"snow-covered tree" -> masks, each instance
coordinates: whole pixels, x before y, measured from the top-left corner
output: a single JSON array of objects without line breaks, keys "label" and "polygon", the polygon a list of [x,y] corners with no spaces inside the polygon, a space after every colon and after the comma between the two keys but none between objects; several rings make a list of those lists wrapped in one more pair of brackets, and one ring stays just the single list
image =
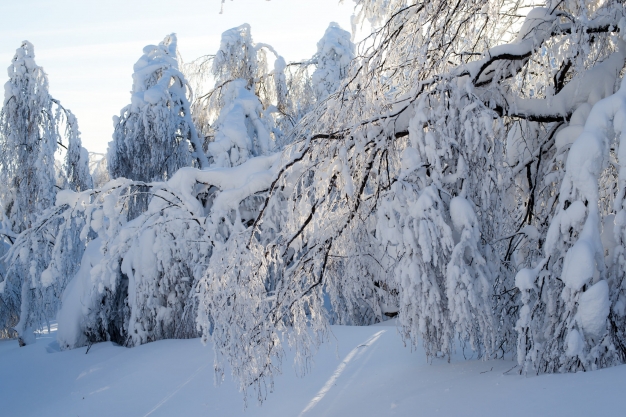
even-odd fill
[{"label": "snow-covered tree", "polygon": [[312,75],[312,84],[318,102],[324,99],[329,95],[337,90],[341,84],[342,80],[348,75],[348,70],[351,63],[355,56],[355,46],[351,39],[351,34],[341,28],[338,24],[333,22],[329,25],[323,37],[317,44],[317,52],[313,59],[316,67]]},{"label": "snow-covered tree", "polygon": [[1,118],[2,139],[0,151],[2,183],[10,186],[3,189],[2,201],[6,216],[11,222],[11,228],[16,233],[20,233],[31,226],[38,213],[53,205],[56,193],[55,182],[54,159],[58,139],[57,120],[59,116],[58,110],[53,109],[53,103],[48,91],[48,79],[42,68],[36,65],[34,58],[34,47],[26,40],[17,50],[9,70],[9,80],[5,85],[5,93]]},{"label": "snow-covered tree", "polygon": [[215,123],[215,139],[208,144],[208,153],[213,166],[236,166],[255,156],[269,154],[274,147],[267,123],[262,119],[263,108],[257,96],[247,89],[243,79],[234,80],[223,88],[222,94],[225,105]]},{"label": "snow-covered tree", "polygon": [[[61,184],[75,190],[83,190],[91,187],[91,178],[88,171],[86,150],[82,147],[76,119],[70,111],[62,107],[48,92],[48,79],[42,68],[36,65],[33,45],[25,40],[18,49],[8,70],[9,80],[5,85],[4,103],[0,117],[0,174],[3,184],[0,197],[3,210],[4,242],[13,245],[18,235],[33,227],[39,215],[54,205],[60,179]],[[0,313],[0,327],[5,329],[14,325],[24,342],[34,328],[52,317],[38,310],[37,317],[31,316],[35,304],[54,310],[58,305],[43,298],[47,297],[38,291],[41,266],[46,264],[46,256],[48,241],[44,239],[39,245],[21,248],[20,255],[23,262],[6,264],[1,290],[2,305]],[[65,162],[58,173],[55,167],[55,155],[60,146],[65,148]],[[19,315],[20,323],[14,323]],[[51,298],[59,297],[54,293]]]},{"label": "snow-covered tree", "polygon": [[[282,122],[283,130],[289,131],[314,109],[315,105],[325,99],[339,88],[343,79],[348,75],[349,66],[355,55],[355,46],[352,41],[350,33],[342,29],[338,24],[333,22],[329,26],[317,45],[317,52],[309,59],[286,64],[279,59],[276,60],[273,77],[276,81],[277,106],[279,111],[286,116]],[[289,136],[279,138],[281,145],[286,144]]]},{"label": "snow-covered tree", "polygon": [[[257,200],[251,207],[259,206],[262,199],[256,195],[263,192],[273,177],[278,155],[254,158],[236,167],[199,170],[195,168],[182,168],[167,182],[142,183],[125,179],[113,180],[99,188],[79,193],[65,192],[55,208],[41,215],[42,221],[59,223],[81,231],[79,238],[85,250],[73,273],[67,274],[69,281],[62,296],[62,306],[57,316],[59,324],[58,340],[62,348],[72,348],[110,339],[127,347],[165,338],[185,338],[198,336],[195,322],[199,300],[195,296],[197,284],[204,273],[215,248],[223,246],[233,231],[242,230],[259,212],[244,210],[247,201]],[[127,222],[128,199],[138,187],[147,189],[152,197],[147,210]],[[43,227],[37,227],[18,242],[28,245],[42,233]],[[49,263],[63,265],[66,261],[66,254],[53,251]],[[56,284],[67,278],[52,274],[51,281]],[[65,229],[59,228],[54,241],[61,241]]]},{"label": "snow-covered tree", "polygon": [[93,180],[89,168],[89,152],[83,147],[78,128],[78,124],[75,116],[67,109],[66,114],[67,119],[66,124],[67,149],[66,151],[64,171],[68,182],[69,188],[75,191],[84,191],[93,187]]},{"label": "snow-covered tree", "polygon": [[[264,398],[265,381],[271,382],[282,356],[282,343],[293,343],[303,361],[326,334],[324,296],[353,315],[364,311],[362,303],[350,302],[364,285],[362,269],[343,259],[356,259],[368,252],[388,273],[372,278],[372,287],[397,292],[396,306],[405,339],[423,342],[429,355],[449,354],[457,337],[484,358],[516,350],[521,371],[546,372],[591,369],[625,361],[624,302],[621,223],[620,136],[624,105],[618,87],[624,61],[621,33],[625,20],[621,2],[548,2],[545,8],[503,1],[461,3],[357,0],[358,16],[373,23],[374,33],[363,43],[341,88],[300,122],[283,153],[284,161],[252,226],[231,236],[227,245],[215,251],[201,285],[199,323],[214,342],[220,361],[228,361],[243,389],[256,388]],[[368,233],[371,239],[346,239],[358,230]]]},{"label": "snow-covered tree", "polygon": [[[63,348],[80,346],[103,340],[111,340],[130,346],[164,338],[197,336],[195,323],[197,304],[193,289],[203,274],[214,246],[228,239],[232,229],[239,230],[255,216],[262,200],[254,194],[263,190],[245,183],[246,172],[255,175],[266,170],[276,157],[271,154],[269,132],[259,118],[263,109],[258,98],[237,79],[232,82],[234,96],[223,112],[218,131],[234,132],[243,128],[241,155],[233,160],[228,157],[224,167],[243,165],[233,171],[221,169],[216,157],[212,159],[216,168],[204,174],[179,168],[174,174],[149,166],[140,173],[145,178],[150,178],[146,172],[153,169],[153,179],[168,179],[163,183],[120,178],[101,185],[97,188],[57,198],[56,206],[42,214],[39,226],[21,235],[13,252],[14,263],[18,265],[21,255],[17,247],[34,247],[52,235],[61,248],[68,239],[75,239],[71,245],[75,253],[53,250],[40,258],[41,267],[32,270],[33,274],[48,277],[46,286],[58,289],[55,307],[62,305],[59,315],[59,340]],[[136,89],[144,99],[165,85],[167,95],[180,94],[184,86],[174,67],[161,68],[162,63],[175,65],[175,38],[168,38],[158,47],[147,47],[145,56],[136,66],[135,81],[141,73],[148,79],[161,69],[166,74],[147,90]],[[111,147],[107,163],[120,165]],[[164,110],[144,102],[143,112]],[[150,144],[156,153],[168,147],[158,142]],[[262,173],[260,185],[267,182],[268,174]],[[120,120],[118,126],[130,123],[130,115],[128,120]],[[143,203],[141,210],[137,210],[137,199]],[[239,189],[228,193],[223,190],[234,187]],[[246,165],[246,159],[260,156]],[[165,108],[172,103],[158,103]],[[252,119],[251,126],[247,125],[246,119]],[[135,114],[134,121],[143,121]]]},{"label": "snow-covered tree", "polygon": [[107,161],[106,154],[97,153],[93,152],[89,152],[88,156],[89,160],[89,169],[91,173],[94,188],[99,188],[109,181],[110,179],[107,167]]},{"label": "snow-covered tree", "polygon": [[[179,168],[192,165],[192,160],[200,169],[208,165],[202,146],[191,117],[190,105],[188,99],[188,86],[185,78],[178,66],[176,34],[170,34],[158,45],[149,45],[144,48],[143,55],[134,66],[131,104],[122,109],[119,117],[114,117],[114,128],[113,141],[108,144],[107,165],[111,179],[122,177],[145,182],[170,179]],[[145,209],[148,200],[139,196],[134,210],[130,210],[132,216]]]},{"label": "snow-covered tree", "polygon": [[246,81],[246,87],[250,89],[255,89],[259,81],[267,72],[267,64],[264,52],[261,45],[256,45],[252,38],[250,25],[244,24],[240,26],[233,28],[222,33],[220,47],[213,61],[213,66],[212,71],[217,85],[226,83],[232,80],[241,79]]},{"label": "snow-covered tree", "polygon": [[[250,156],[268,154],[283,137],[285,131],[293,127],[295,123],[288,110],[289,92],[285,73],[286,65],[284,59],[268,44],[253,42],[250,25],[245,24],[225,31],[222,35],[220,48],[215,55],[207,55],[185,67],[194,83],[203,94],[197,95],[193,105],[194,117],[206,139],[205,146],[210,160],[219,166],[242,163]],[[268,52],[274,56],[273,71],[268,69]],[[211,88],[205,86],[213,80]]]}]

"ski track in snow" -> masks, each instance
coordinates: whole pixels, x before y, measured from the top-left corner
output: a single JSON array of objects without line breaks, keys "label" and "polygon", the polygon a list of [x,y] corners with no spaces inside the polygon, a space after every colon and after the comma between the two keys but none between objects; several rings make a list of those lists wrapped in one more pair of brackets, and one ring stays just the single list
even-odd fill
[{"label": "ski track in snow", "polygon": [[209,363],[206,364],[198,368],[186,381],[179,385],[176,389],[166,396],[152,409],[146,414],[142,417],[148,417],[156,411],[190,382],[195,378],[197,374],[207,367]]},{"label": "ski track in snow", "polygon": [[345,358],[328,380],[322,388],[299,415],[299,417],[303,416],[315,407],[325,396],[334,385],[344,371],[346,367],[354,358],[358,353],[358,357],[364,350],[360,348],[366,348],[372,346],[381,335],[387,331],[385,330],[381,330],[373,335],[367,340],[353,349]]}]

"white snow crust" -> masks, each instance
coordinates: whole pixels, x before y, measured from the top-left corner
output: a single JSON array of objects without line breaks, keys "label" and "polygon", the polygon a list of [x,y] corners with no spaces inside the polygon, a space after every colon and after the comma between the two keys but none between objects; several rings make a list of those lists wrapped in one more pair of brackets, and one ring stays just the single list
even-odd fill
[{"label": "white snow crust", "polygon": [[[212,347],[202,345],[199,340],[164,340],[128,349],[107,342],[93,345],[86,355],[86,348],[60,352],[55,340],[55,332],[39,334],[35,344],[20,348],[15,340],[0,340],[0,398],[3,416],[37,417],[76,416],[104,417],[117,416],[157,417],[162,416],[246,416],[250,417],[271,416],[364,416],[458,416],[507,417],[547,416],[620,415],[623,405],[622,400],[623,382],[626,378],[626,365],[586,373],[522,376],[507,371],[515,365],[511,360],[464,360],[460,349],[449,364],[445,359],[435,359],[429,364],[421,347],[414,351],[404,346],[392,321],[386,324],[364,327],[332,326],[336,342],[322,347],[309,374],[300,379],[287,367],[284,374],[276,378],[275,388],[261,408],[250,398],[248,409],[244,411],[241,395],[229,379],[216,388],[211,363]],[[292,353],[288,353],[286,361],[292,360]]]},{"label": "white snow crust", "polygon": [[609,288],[606,280],[601,280],[582,293],[579,299],[579,304],[578,315],[585,334],[590,335],[597,338],[602,336],[606,333],[607,327],[607,319],[610,311]]},{"label": "white snow crust", "polygon": [[590,281],[594,274],[595,270],[594,247],[587,241],[581,239],[568,251],[565,260],[562,278],[563,282],[569,287],[575,290],[579,290]]}]

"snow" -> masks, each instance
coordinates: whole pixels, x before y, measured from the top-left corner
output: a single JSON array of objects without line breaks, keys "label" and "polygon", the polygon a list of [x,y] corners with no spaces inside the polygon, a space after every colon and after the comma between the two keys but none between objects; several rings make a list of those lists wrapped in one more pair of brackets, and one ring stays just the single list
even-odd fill
[{"label": "snow", "polygon": [[52,271],[48,268],[41,273],[41,278],[42,286],[45,288],[51,286],[54,281],[54,277]]},{"label": "snow", "polygon": [[355,46],[351,40],[351,34],[343,29],[335,22],[331,22],[324,35],[317,44],[316,65],[316,69],[312,75],[312,85],[319,102],[337,90],[342,80],[346,75],[349,64],[355,58]]},{"label": "snow", "polygon": [[[144,55],[134,64],[132,100],[133,110],[136,112],[148,102],[153,105],[157,104],[161,100],[165,97],[165,91],[168,87],[171,77],[177,75],[178,65],[176,58],[177,39],[174,33],[165,38],[163,42],[158,45],[148,45],[143,48]],[[151,82],[148,80],[153,74],[160,70],[164,72],[162,76],[156,84],[148,86]],[[169,70],[173,67],[174,71]]]},{"label": "snow", "polygon": [[194,168],[180,168],[167,183],[170,188],[179,190],[182,200],[190,212],[201,215],[202,208],[197,199],[192,194],[192,189],[197,182],[205,183],[217,186],[224,191],[215,200],[213,204],[214,211],[220,214],[229,209],[235,208],[243,198],[268,187],[271,183],[278,168],[276,164],[280,159],[280,153],[253,158],[238,166],[230,168],[210,168],[202,171]]},{"label": "snow", "polygon": [[[218,127],[215,140],[208,145],[208,152],[217,166],[228,166],[241,164],[253,156],[268,154],[273,146],[271,138],[266,126],[259,116],[263,108],[257,96],[246,88],[246,80],[238,79],[227,84],[224,89],[224,99],[228,104],[222,110],[216,123]],[[254,132],[258,146],[255,147],[254,140],[249,136],[250,131]],[[230,155],[226,153],[232,149]]]},{"label": "snow", "polygon": [[517,274],[515,278],[515,286],[522,291],[527,290],[535,289],[535,279],[536,281],[538,271],[536,269],[522,268]]},{"label": "snow", "polygon": [[332,326],[336,343],[323,345],[308,376],[299,379],[288,367],[277,379],[274,391],[260,408],[250,398],[248,410],[243,409],[242,397],[230,379],[217,388],[213,383],[211,346],[202,346],[198,339],[158,341],[130,349],[117,346],[109,342],[93,345],[86,355],[86,348],[60,352],[55,339],[55,332],[39,334],[35,344],[20,348],[15,340],[0,341],[0,399],[4,416],[136,416],[140,417],[177,416],[417,416],[529,416],[618,415],[623,408],[621,392],[626,375],[626,365],[585,373],[524,377],[513,371],[506,373],[515,364],[509,360],[464,360],[459,350],[450,364],[437,358],[429,365],[422,350],[412,351],[404,346],[393,324],[385,326],[355,327]]},{"label": "snow", "polygon": [[563,234],[567,233],[570,228],[580,226],[585,218],[586,210],[585,206],[583,202],[578,200],[573,202],[564,212],[560,220],[560,229]]},{"label": "snow", "polygon": [[518,32],[517,37],[518,42],[528,37],[529,34],[540,26],[544,25],[549,27],[556,17],[550,13],[550,9],[540,7],[536,7],[529,11],[522,26]]},{"label": "snow", "polygon": [[[226,32],[212,66],[216,89],[196,115],[206,113],[199,137],[191,120],[191,86],[178,68],[175,35],[145,49],[134,69],[131,104],[121,111],[107,164],[114,180],[93,191],[84,181],[59,194],[54,208],[50,198],[35,207],[7,259],[17,259],[2,289],[13,298],[0,336],[8,336],[14,326],[28,347],[18,353],[8,347],[0,365],[13,385],[37,389],[49,403],[33,410],[27,400],[9,410],[20,415],[116,413],[136,415],[230,413],[242,402],[230,382],[218,390],[200,383],[210,376],[211,354],[219,377],[228,365],[237,386],[263,396],[274,389],[274,377],[286,370],[264,408],[250,410],[248,415],[413,414],[418,411],[460,414],[501,383],[506,390],[480,414],[508,412],[507,391],[527,399],[541,377],[520,388],[518,373],[584,371],[623,363],[624,293],[626,202],[626,82],[614,93],[626,56],[626,43],[614,36],[598,34],[590,59],[586,34],[575,25],[553,37],[568,24],[547,9],[533,9],[513,43],[483,51],[477,45],[461,66],[441,76],[454,62],[431,57],[431,69],[421,61],[425,50],[415,49],[439,25],[403,12],[372,38],[374,53],[363,51],[362,69],[346,67],[355,51],[348,33],[332,23],[312,60],[290,66],[267,44],[253,43],[248,24]],[[286,344],[298,347],[286,357],[309,369],[309,352],[329,331],[325,308],[331,309],[332,323],[368,324],[385,318],[383,312],[397,312],[404,340],[416,353],[408,357],[392,327],[335,328],[339,355],[325,344],[309,379],[295,381],[281,362]],[[66,115],[75,143],[67,148],[68,171],[78,174],[88,167],[73,117]],[[60,328],[53,343],[38,343],[32,330],[57,315]],[[536,77],[547,59],[564,68],[566,85],[544,86],[555,67]],[[52,369],[49,374],[67,381],[49,389],[24,368]],[[105,343],[93,347],[88,360],[77,356],[92,340],[114,340],[126,346],[146,344],[130,351]],[[517,346],[518,372],[510,360],[476,362],[471,357],[492,358]],[[23,47],[14,66],[17,75],[36,66]],[[51,180],[42,161],[52,160],[53,151],[25,165]],[[560,55],[557,37],[584,61],[578,63]],[[206,349],[193,340],[148,341],[200,335],[214,345]],[[304,96],[302,110],[320,104],[313,112],[289,114]],[[91,408],[85,398],[124,406]],[[577,392],[577,388],[551,394],[550,401]],[[267,72],[267,53],[275,54],[274,72]],[[46,142],[52,151],[58,134],[55,127]],[[527,413],[564,410],[544,405]],[[4,389],[17,398],[25,390]],[[607,317],[612,310],[612,329],[607,333]],[[472,36],[472,24],[458,36]],[[40,91],[48,91],[43,70]],[[15,196],[31,198],[31,193],[16,191]],[[455,41],[449,51],[466,47]],[[589,383],[579,393],[589,395]]]},{"label": "snow", "polygon": [[61,206],[66,204],[69,205],[73,206],[76,202],[78,198],[78,194],[77,193],[72,191],[73,190],[62,190],[57,193],[56,197],[56,201],[55,205],[57,206]]},{"label": "snow", "polygon": [[608,267],[612,264],[617,243],[615,239],[615,235],[614,231],[615,227],[615,215],[607,215],[603,221],[603,226],[601,236],[602,245],[604,249],[605,255],[605,261]]},{"label": "snow", "polygon": [[535,226],[531,225],[527,225],[520,230],[520,233],[524,234],[528,239],[535,240],[539,238],[539,232]]},{"label": "snow", "polygon": [[606,333],[607,327],[607,319],[610,311],[609,288],[606,280],[601,280],[582,293],[579,300],[579,308],[578,313],[580,322],[586,334],[596,337],[601,337]]},{"label": "snow", "polygon": [[450,214],[454,225],[457,231],[461,231],[466,227],[473,227],[477,222],[476,216],[469,201],[462,197],[456,197],[451,200],[450,205]]},{"label": "snow", "polygon": [[525,142],[520,125],[516,122],[512,127],[507,136],[506,145],[507,162],[510,166],[514,166],[519,162],[532,157],[530,147]]},{"label": "snow", "polygon": [[65,348],[73,348],[77,346],[84,346],[86,343],[86,337],[83,332],[81,326],[81,318],[85,316],[88,312],[88,306],[92,303],[84,299],[87,293],[89,288],[93,286],[90,271],[103,257],[100,251],[102,243],[102,239],[98,238],[90,241],[87,245],[81,261],[80,268],[74,277],[68,284],[63,294],[61,310],[57,313],[57,320],[59,327],[57,334],[58,343]]},{"label": "snow", "polygon": [[566,340],[567,346],[566,355],[570,357],[582,356],[583,352],[584,342],[578,330],[574,329],[568,333]]},{"label": "snow", "polygon": [[592,106],[588,103],[583,103],[572,114],[569,125],[558,132],[555,138],[555,142],[557,149],[561,149],[573,143],[583,132],[585,123],[591,111]]},{"label": "snow", "polygon": [[401,162],[402,170],[403,172],[399,175],[402,177],[406,176],[406,174],[411,172],[420,167],[421,165],[420,155],[418,150],[412,147],[407,147],[402,153]]},{"label": "snow", "polygon": [[562,279],[565,285],[575,290],[580,290],[593,277],[595,270],[595,263],[593,246],[587,240],[581,239],[567,252],[563,270]]}]

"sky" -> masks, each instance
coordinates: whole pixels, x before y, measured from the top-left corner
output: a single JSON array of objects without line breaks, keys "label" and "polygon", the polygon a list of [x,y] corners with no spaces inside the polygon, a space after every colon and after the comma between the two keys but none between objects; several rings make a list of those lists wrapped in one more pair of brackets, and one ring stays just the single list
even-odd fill
[{"label": "sky", "polygon": [[[0,68],[8,67],[15,52],[23,40],[29,40],[35,46],[35,61],[48,73],[51,94],[76,115],[82,135],[83,145],[91,152],[105,153],[113,131],[112,117],[130,102],[133,64],[141,57],[143,46],[158,43],[169,33],[177,33],[180,53],[185,61],[190,61],[202,55],[213,54],[218,50],[221,32],[244,23],[250,24],[254,41],[270,44],[289,62],[311,57],[316,52],[316,45],[330,22],[338,22],[345,30],[350,30],[350,18],[353,12],[353,1],[347,0],[341,5],[338,0],[227,0],[223,6],[224,12],[220,14],[221,0],[22,0],[16,1],[0,0]],[[5,72],[0,72],[0,84],[9,79]]]}]

